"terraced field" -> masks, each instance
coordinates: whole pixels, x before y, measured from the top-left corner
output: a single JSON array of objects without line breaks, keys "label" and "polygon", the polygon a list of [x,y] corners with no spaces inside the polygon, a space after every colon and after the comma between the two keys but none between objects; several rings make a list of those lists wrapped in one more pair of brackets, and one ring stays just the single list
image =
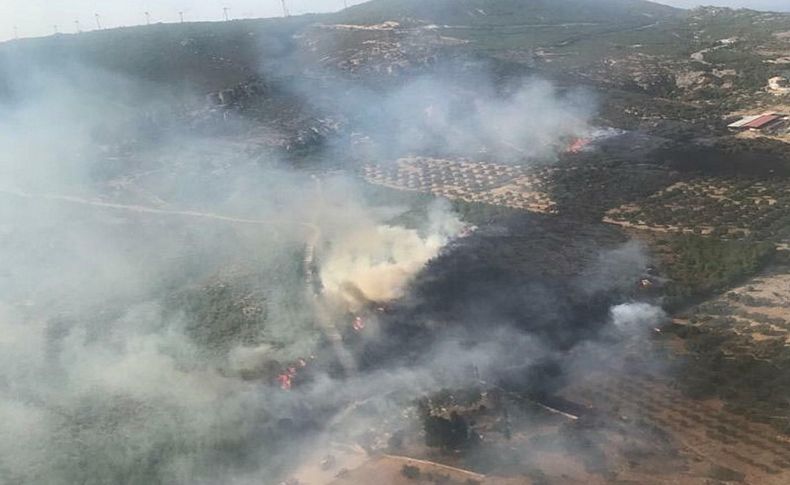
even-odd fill
[{"label": "terraced field", "polygon": [[790,183],[786,180],[760,180],[740,178],[700,177],[676,183],[639,202],[622,205],[607,212],[604,221],[625,226],[662,232],[677,232],[707,234],[730,238],[740,238],[752,236],[760,240],[771,240],[786,244],[790,238]]},{"label": "terraced field", "polygon": [[457,160],[438,159],[423,157],[401,158],[392,164],[382,165],[366,165],[363,170],[363,176],[368,182],[397,189],[431,193],[453,199],[459,199],[471,202],[480,202],[528,210],[539,213],[556,213],[556,204],[546,192],[549,177],[555,168],[532,169],[520,166]]},{"label": "terraced field", "polygon": [[603,372],[570,389],[566,389],[565,394],[575,400],[621,420],[642,420],[670,434],[693,458],[692,462],[710,462],[709,477],[725,481],[767,484],[785,484],[790,480],[790,436],[779,434],[769,426],[753,422],[723,409],[718,400],[698,401],[689,399],[673,387],[669,380],[654,375],[636,374],[626,374],[619,377],[610,377]]},{"label": "terraced field", "polygon": [[733,354],[741,352],[754,352],[754,344],[775,342],[786,346],[790,345],[790,273],[780,273],[754,278],[744,285],[734,289],[718,298],[698,306],[688,320],[681,322],[706,331],[714,331],[725,334],[729,337],[724,348],[725,352]]},{"label": "terraced field", "polygon": [[654,165],[625,163],[621,161],[547,165],[509,165],[459,159],[455,160],[420,157],[409,157],[385,164],[370,164],[363,167],[362,175],[368,182],[397,189],[430,193],[448,198],[503,206],[546,214],[589,215],[598,220],[607,209],[631,200],[641,200],[673,181],[674,174],[669,170]]}]

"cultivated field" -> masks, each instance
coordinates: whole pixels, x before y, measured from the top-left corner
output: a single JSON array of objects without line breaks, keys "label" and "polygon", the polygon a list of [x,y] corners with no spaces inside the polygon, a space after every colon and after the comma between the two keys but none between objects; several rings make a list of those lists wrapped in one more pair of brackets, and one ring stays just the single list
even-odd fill
[{"label": "cultivated field", "polygon": [[790,183],[786,180],[758,180],[741,178],[699,177],[676,183],[639,202],[622,205],[607,212],[604,221],[629,227],[662,232],[675,232],[707,234],[728,238],[740,238],[751,236],[759,240],[786,242],[790,239]]},{"label": "cultivated field", "polygon": [[761,276],[748,281],[745,285],[738,287],[715,299],[699,305],[688,319],[681,322],[707,331],[715,331],[729,334],[730,338],[724,348],[725,352],[733,354],[740,352],[754,353],[754,343],[772,342],[786,346],[790,345],[790,273],[782,273]]},{"label": "cultivated field", "polygon": [[397,189],[431,193],[452,199],[459,199],[471,202],[480,202],[522,209],[539,213],[556,213],[556,204],[546,192],[548,178],[555,169],[550,168],[534,169],[518,166],[460,160],[437,159],[424,157],[401,158],[393,163],[385,165],[368,165],[363,168],[363,176],[368,182]]},{"label": "cultivated field", "polygon": [[[751,421],[724,409],[718,400],[691,400],[675,389],[672,381],[655,375],[634,373],[611,377],[604,373],[600,373],[564,391],[569,397],[623,422],[635,422],[648,427],[654,427],[666,433],[664,439],[677,444],[679,452],[687,458],[686,470],[675,483],[703,483],[738,482],[766,484],[785,484],[790,480],[790,436],[779,434],[771,427]],[[629,465],[634,470],[651,466],[653,452],[649,449],[634,448],[630,454]],[[689,481],[689,476],[702,475],[717,482]],[[662,470],[669,475],[671,470]]]}]

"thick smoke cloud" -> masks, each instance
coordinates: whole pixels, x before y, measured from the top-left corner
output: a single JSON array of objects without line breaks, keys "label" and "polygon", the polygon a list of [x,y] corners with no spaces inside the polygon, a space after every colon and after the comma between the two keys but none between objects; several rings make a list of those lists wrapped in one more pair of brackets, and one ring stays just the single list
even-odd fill
[{"label": "thick smoke cloud", "polygon": [[501,93],[497,92],[491,80],[481,77],[477,82],[460,84],[448,77],[424,77],[408,84],[383,100],[382,113],[388,120],[377,120],[377,124],[388,129],[389,140],[405,151],[488,157],[497,160],[545,159],[562,150],[569,140],[584,135],[594,106],[579,93],[561,94],[548,81],[528,80]]},{"label": "thick smoke cloud", "polygon": [[[315,179],[284,168],[276,159],[248,160],[220,142],[193,139],[183,134],[153,139],[132,129],[145,111],[106,106],[125,81],[85,68],[75,68],[68,78],[40,71],[25,96],[5,106],[0,165],[2,175],[0,309],[0,482],[17,483],[260,483],[260,477],[272,473],[300,434],[290,428],[310,417],[297,411],[301,402],[330,409],[351,397],[367,395],[371,381],[361,377],[331,394],[323,391],[337,385],[327,378],[290,395],[275,387],[270,370],[317,351],[323,330],[316,322],[317,314],[331,308],[312,301],[302,262],[306,244],[326,249],[325,291],[332,294],[334,284],[358,287],[368,299],[388,300],[402,295],[409,280],[458,230],[458,220],[439,204],[420,228],[412,229],[385,222],[402,209],[368,207],[350,179],[334,180],[318,187]],[[251,279],[252,290],[238,294],[242,323],[232,321],[235,308],[210,306],[227,291],[226,273],[230,281]],[[117,154],[111,142],[120,134],[136,152],[132,157]],[[409,378],[395,371],[388,379],[396,386]],[[351,251],[351,268],[345,269],[343,251]],[[229,313],[211,320],[217,310]],[[372,281],[386,276],[388,285]]]},{"label": "thick smoke cloud", "polygon": [[[413,361],[358,370],[344,360],[358,357],[338,337],[349,329],[348,315],[408,296],[415,277],[458,236],[463,224],[446,203],[434,203],[417,225],[393,222],[405,208],[369,201],[359,183],[348,176],[312,177],[292,169],[271,153],[249,156],[227,140],[192,137],[172,112],[174,130],[150,130],[167,100],[153,89],[86,67],[63,74],[32,70],[32,79],[3,110],[0,139],[0,413],[0,481],[8,483],[259,483],[293,467],[316,434],[327,430],[357,440],[367,425],[353,410],[372,402],[377,419],[436,389],[496,381],[504,368],[521,369],[557,353],[546,342],[489,308],[477,308],[478,331],[455,330],[449,322],[412,321],[412,326],[440,329]],[[550,159],[568,139],[584,133],[592,106],[541,81],[526,81],[506,90],[471,78],[450,85],[440,76],[424,77],[378,96],[360,85],[339,99],[357,99],[338,108],[352,127],[374,140],[373,161],[410,153],[438,153],[514,160]],[[607,292],[612,260],[623,266],[618,290],[644,267],[640,249],[627,246],[593,264],[577,285]],[[638,305],[612,308],[610,324],[625,328],[655,317],[652,309]],[[278,379],[298,366],[292,391],[284,392]],[[389,339],[384,321],[380,333],[363,334],[358,340]],[[549,294],[551,290],[530,281],[529,295]],[[326,98],[310,94],[304,103],[326,107]],[[338,156],[334,145],[324,156]]]},{"label": "thick smoke cloud", "polygon": [[430,260],[434,259],[453,237],[458,235],[463,225],[459,219],[448,211],[446,204],[437,204],[432,205],[424,233],[418,230],[386,225],[370,225],[352,229],[346,234],[334,241],[324,258],[321,271],[321,280],[329,297],[342,299],[351,310],[358,310],[361,306],[372,302],[385,303],[404,296],[408,285],[414,277]]},{"label": "thick smoke cloud", "polygon": [[[458,61],[447,66],[437,67],[433,73],[407,76],[394,86],[369,86],[363,82],[343,81],[295,82],[286,87],[318,110],[339,115],[352,134],[353,150],[357,157],[369,161],[378,161],[414,154],[476,158],[517,163],[550,163],[576,139],[587,136],[593,129],[591,122],[596,106],[595,94],[581,90],[561,90],[545,80],[526,77],[503,85],[485,73],[488,67],[478,63],[468,68]],[[337,157],[346,156],[347,145],[341,145]],[[320,70],[320,75],[333,76],[333,71]]]}]

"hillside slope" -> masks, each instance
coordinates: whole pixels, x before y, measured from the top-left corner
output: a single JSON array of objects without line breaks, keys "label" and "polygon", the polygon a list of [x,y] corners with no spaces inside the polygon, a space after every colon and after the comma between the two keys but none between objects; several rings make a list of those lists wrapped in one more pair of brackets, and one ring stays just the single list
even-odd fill
[{"label": "hillside slope", "polygon": [[357,23],[374,23],[389,20],[418,19],[439,24],[457,24],[487,26],[498,25],[537,25],[571,23],[651,23],[658,19],[679,15],[682,10],[642,0],[500,0],[496,1],[484,0],[374,0],[350,8],[338,15],[339,19]]},{"label": "hillside slope", "polygon": [[203,92],[220,89],[240,82],[256,74],[265,60],[290,52],[292,36],[308,25],[317,21],[317,16],[308,15],[283,19],[256,19],[227,22],[208,22],[177,24],[159,24],[19,40],[0,44],[0,88],[5,80],[19,75],[21,69],[44,66],[54,71],[67,66],[88,66],[127,76],[133,79],[169,86],[177,90],[192,89]]},{"label": "hillside slope", "polygon": [[[787,76],[790,15],[710,7],[684,11],[642,0],[373,0],[333,14],[209,23],[160,24],[0,43],[0,95],[14,96],[28,89],[25,70],[38,63],[58,72],[73,64],[86,65],[165,88],[178,94],[192,93],[202,97],[211,92],[228,89],[261,77],[267,82],[279,77],[320,78],[328,76],[354,77],[379,82],[425,73],[456,60],[481,60],[497,67],[496,75],[528,72],[571,84],[582,84],[692,103],[722,114],[776,102],[776,96],[765,92],[769,77]],[[688,104],[676,104],[668,117],[681,117]],[[21,78],[21,89],[10,89],[8,79]]]},{"label": "hillside slope", "polygon": [[[443,25],[459,25],[472,31],[441,33],[471,40],[475,46],[485,45],[488,50],[498,50],[513,42],[522,48],[545,43],[560,43],[580,34],[597,34],[617,29],[637,27],[680,16],[683,11],[641,0],[374,0],[335,14],[247,20],[142,26],[20,40],[0,44],[0,94],[10,78],[19,75],[20,70],[37,64],[57,70],[70,65],[85,65],[179,90],[189,89],[201,94],[234,85],[260,73],[265,63],[287,58],[303,47],[297,39],[312,32],[307,28],[316,24],[368,24],[396,20],[411,20],[422,26],[432,23]],[[340,47],[349,42],[353,45],[358,40],[333,37],[331,42],[320,42],[324,48],[338,48],[333,57],[345,55]],[[488,29],[516,27],[517,33]],[[341,36],[353,37],[355,32],[344,32]]]}]

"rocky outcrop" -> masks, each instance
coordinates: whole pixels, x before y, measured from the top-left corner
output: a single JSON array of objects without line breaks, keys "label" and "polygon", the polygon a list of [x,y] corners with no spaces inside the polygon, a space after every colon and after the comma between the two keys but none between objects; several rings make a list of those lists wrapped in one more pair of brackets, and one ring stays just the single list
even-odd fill
[{"label": "rocky outcrop", "polygon": [[790,94],[790,81],[788,81],[788,78],[781,76],[777,76],[769,79],[767,89],[770,92],[774,94],[781,95]]},{"label": "rocky outcrop", "polygon": [[315,65],[326,70],[356,77],[373,76],[394,76],[423,69],[436,64],[449,48],[466,44],[466,41],[441,35],[437,26],[420,24],[408,26],[398,22],[390,21],[374,25],[330,24],[319,24],[311,27],[298,37],[302,53]]}]

